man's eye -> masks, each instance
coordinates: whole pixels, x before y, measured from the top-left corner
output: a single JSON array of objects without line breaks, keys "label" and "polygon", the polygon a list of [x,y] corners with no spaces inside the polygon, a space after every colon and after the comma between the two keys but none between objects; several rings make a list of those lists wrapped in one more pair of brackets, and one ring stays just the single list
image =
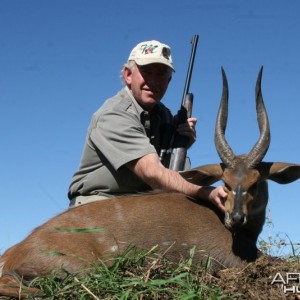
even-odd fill
[{"label": "man's eye", "polygon": [[151,71],[143,70],[142,69],[142,74],[146,76],[150,76],[152,74]]},{"label": "man's eye", "polygon": [[142,68],[141,72],[143,75],[147,75],[148,76],[152,74],[153,73],[149,70],[145,69],[143,70]]},{"label": "man's eye", "polygon": [[170,76],[171,75],[167,72],[154,72],[150,70],[145,69],[141,69],[140,72],[143,77],[148,78],[153,77],[163,79],[161,80],[168,79]]},{"label": "man's eye", "polygon": [[169,77],[169,74],[164,72],[165,73],[161,73],[157,75],[162,78],[166,78]]}]

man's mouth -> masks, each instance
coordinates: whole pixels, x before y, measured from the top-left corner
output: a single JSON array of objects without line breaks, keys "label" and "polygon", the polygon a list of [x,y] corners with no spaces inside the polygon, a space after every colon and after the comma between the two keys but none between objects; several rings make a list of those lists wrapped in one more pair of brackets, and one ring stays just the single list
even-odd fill
[{"label": "man's mouth", "polygon": [[144,90],[148,95],[156,98],[158,95],[158,91],[148,90],[150,89],[144,89]]}]

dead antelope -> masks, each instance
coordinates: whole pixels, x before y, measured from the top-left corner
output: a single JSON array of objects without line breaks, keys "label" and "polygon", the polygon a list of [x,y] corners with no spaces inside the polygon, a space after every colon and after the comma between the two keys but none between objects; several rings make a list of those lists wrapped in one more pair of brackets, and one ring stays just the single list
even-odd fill
[{"label": "dead antelope", "polygon": [[[256,106],[260,137],[249,154],[239,156],[235,155],[224,137],[228,111],[228,86],[225,73],[222,68],[223,84],[223,91],[215,129],[215,144],[222,163],[206,165],[181,173],[186,179],[200,185],[209,185],[222,179],[229,192],[226,207],[225,215],[213,206],[198,199],[191,199],[181,194],[164,192],[122,197],[83,205],[66,211],[37,228],[23,241],[7,250],[0,259],[1,272],[0,285],[0,295],[19,297],[19,289],[17,277],[29,280],[37,276],[47,275],[54,269],[60,270],[62,268],[72,273],[77,272],[97,262],[99,258],[110,257],[123,252],[131,243],[141,248],[149,249],[154,245],[159,245],[162,252],[169,248],[167,256],[172,259],[185,258],[192,247],[196,246],[197,252],[194,260],[198,261],[206,255],[211,257],[220,268],[240,266],[245,261],[254,261],[258,254],[256,242],[265,220],[265,213],[268,197],[267,178],[282,184],[291,182],[300,178],[300,165],[275,162],[262,162],[270,143],[270,131],[268,119],[262,97],[261,88],[262,68],[259,74],[256,85]],[[84,233],[74,233],[74,229],[92,229],[99,229]],[[61,252],[65,255],[54,255]]]}]

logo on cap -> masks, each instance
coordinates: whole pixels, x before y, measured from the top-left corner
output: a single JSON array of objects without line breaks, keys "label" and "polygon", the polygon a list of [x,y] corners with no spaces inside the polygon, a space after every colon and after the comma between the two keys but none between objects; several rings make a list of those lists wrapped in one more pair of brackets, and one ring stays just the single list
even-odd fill
[{"label": "logo on cap", "polygon": [[143,44],[145,45],[141,45],[141,54],[153,54],[158,46],[156,45],[151,45],[153,44],[147,45],[149,44]]}]

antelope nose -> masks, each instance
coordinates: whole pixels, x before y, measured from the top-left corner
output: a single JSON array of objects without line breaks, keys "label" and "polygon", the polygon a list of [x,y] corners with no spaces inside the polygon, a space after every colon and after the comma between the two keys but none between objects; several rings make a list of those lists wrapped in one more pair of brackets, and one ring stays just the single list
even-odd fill
[{"label": "antelope nose", "polygon": [[245,216],[243,212],[239,211],[234,211],[236,212],[233,212],[231,216],[232,220],[232,226],[240,226],[244,224],[245,222]]}]

